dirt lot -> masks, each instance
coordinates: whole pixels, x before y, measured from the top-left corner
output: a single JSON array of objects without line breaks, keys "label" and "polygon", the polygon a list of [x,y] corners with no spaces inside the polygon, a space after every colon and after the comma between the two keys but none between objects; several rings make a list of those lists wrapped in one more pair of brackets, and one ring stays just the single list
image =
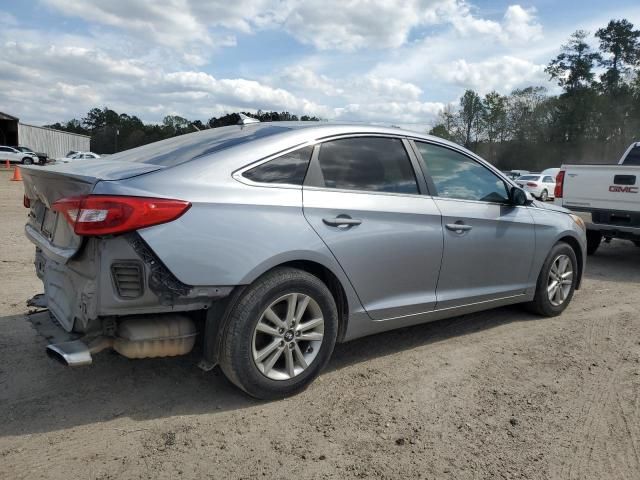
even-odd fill
[{"label": "dirt lot", "polygon": [[27,320],[48,322],[47,313],[28,316],[25,300],[42,289],[32,267],[33,248],[23,236],[22,183],[9,181],[7,172],[0,172],[0,277],[3,283],[0,304],[0,477],[9,479],[128,478],[380,478],[481,479],[485,478],[640,479],[640,249],[625,241],[606,245],[590,260],[584,286],[563,316],[552,319],[539,319],[516,308],[506,308],[384,334],[338,346],[328,369],[305,393],[283,401],[265,403],[247,399],[216,372],[205,373],[195,368],[192,358],[133,361],[108,353],[98,354],[92,367],[69,369],[52,362],[44,353],[46,342]]}]

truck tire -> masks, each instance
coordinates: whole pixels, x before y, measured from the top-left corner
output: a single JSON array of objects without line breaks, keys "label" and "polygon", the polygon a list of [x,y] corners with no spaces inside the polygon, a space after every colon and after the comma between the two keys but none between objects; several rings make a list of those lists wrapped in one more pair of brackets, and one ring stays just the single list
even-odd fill
[{"label": "truck tire", "polygon": [[587,254],[592,255],[596,252],[602,240],[602,234],[597,231],[588,230],[586,233],[587,239]]},{"label": "truck tire", "polygon": [[226,377],[237,386],[253,397],[264,400],[281,398],[298,393],[308,386],[328,363],[336,342],[338,327],[338,315],[335,300],[326,285],[318,278],[308,272],[292,268],[277,268],[265,274],[244,290],[231,309],[222,335],[219,364]]},{"label": "truck tire", "polygon": [[551,250],[541,269],[536,286],[535,298],[527,306],[530,311],[548,317],[560,315],[569,304],[574,293],[578,277],[578,266],[575,251],[566,243],[560,241]]}]

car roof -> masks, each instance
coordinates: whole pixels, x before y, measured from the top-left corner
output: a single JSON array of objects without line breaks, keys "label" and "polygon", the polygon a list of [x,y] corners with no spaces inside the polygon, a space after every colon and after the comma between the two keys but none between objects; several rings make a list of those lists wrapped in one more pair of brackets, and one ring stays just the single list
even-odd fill
[{"label": "car roof", "polygon": [[[300,122],[267,122],[228,126],[204,130],[174,137],[111,155],[111,160],[116,161],[150,163],[166,167],[175,166],[201,158],[214,156],[219,158],[221,153],[228,158],[238,156],[234,163],[246,162],[247,158],[256,160],[270,154],[301,146],[307,143],[342,135],[384,135],[403,136],[421,140],[429,140],[464,150],[460,146],[437,137],[393,127],[352,123],[342,123],[305,121]],[[466,152],[475,157],[474,153]]]}]

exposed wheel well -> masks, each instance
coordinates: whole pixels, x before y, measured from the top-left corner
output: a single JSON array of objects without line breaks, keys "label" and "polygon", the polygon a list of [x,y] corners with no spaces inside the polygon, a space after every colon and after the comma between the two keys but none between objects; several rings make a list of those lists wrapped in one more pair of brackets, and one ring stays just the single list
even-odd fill
[{"label": "exposed wheel well", "polygon": [[578,280],[576,284],[576,289],[579,289],[581,284],[583,273],[583,268],[584,262],[583,253],[579,243],[575,238],[570,236],[567,236],[560,239],[559,242],[563,242],[566,243],[574,250],[576,257],[578,265]]},{"label": "exposed wheel well", "polygon": [[334,298],[338,312],[339,318],[339,324],[337,341],[341,342],[345,334],[348,321],[348,304],[346,294],[340,280],[326,267],[316,262],[304,260],[300,260],[283,263],[272,268],[287,266],[305,271],[317,277],[325,283],[331,292]]}]

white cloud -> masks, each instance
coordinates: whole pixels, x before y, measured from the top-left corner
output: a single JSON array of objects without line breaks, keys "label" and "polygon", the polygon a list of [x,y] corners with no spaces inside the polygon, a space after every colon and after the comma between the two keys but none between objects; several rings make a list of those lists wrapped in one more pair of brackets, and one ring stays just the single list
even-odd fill
[{"label": "white cloud", "polygon": [[346,2],[342,0],[327,0],[320,2],[298,2],[291,8],[283,26],[299,40],[320,49],[332,49],[349,51],[365,48],[369,49],[394,48],[406,43],[410,31],[417,26],[435,22],[439,15],[439,11],[448,5],[456,3],[452,0],[353,0]]},{"label": "white cloud", "polygon": [[527,84],[539,84],[545,82],[544,65],[538,65],[526,60],[508,56],[502,56],[478,62],[468,62],[462,58],[450,63],[439,65],[436,73],[441,80],[461,87],[474,89],[483,94],[493,90],[498,90],[504,92],[509,92],[515,88],[523,85],[523,81]]},{"label": "white cloud", "polygon": [[341,95],[344,91],[336,86],[335,83],[326,76],[317,74],[310,68],[300,65],[295,65],[286,68],[280,77],[281,80],[288,84],[300,89],[316,92],[326,96],[334,96]]},{"label": "white cloud", "polygon": [[536,8],[525,9],[519,5],[512,5],[507,8],[504,16],[503,27],[508,39],[514,39],[520,41],[532,41],[539,40],[542,36],[542,27],[536,17]]},{"label": "white cloud", "polygon": [[432,122],[440,111],[444,108],[444,104],[440,102],[425,102],[414,101],[410,102],[389,102],[358,104],[354,103],[335,109],[335,118],[339,120],[350,121],[362,121],[378,123],[383,123],[390,122],[408,125],[415,124],[422,124],[426,125]]},{"label": "white cloud", "polygon": [[[63,25],[35,29],[20,24],[15,16],[0,11],[0,47],[4,53],[0,58],[0,104],[9,111],[37,123],[60,121],[84,115],[89,107],[105,105],[156,122],[169,112],[201,120],[235,110],[274,109],[335,119],[423,125],[430,122],[444,103],[458,97],[466,87],[485,92],[494,88],[505,93],[516,87],[546,82],[541,63],[548,61],[550,48],[559,44],[556,38],[544,37],[535,9],[513,4],[488,19],[466,0],[233,0],[166,0],[41,0],[53,13],[70,19]],[[279,45],[275,55],[272,43],[264,47],[269,56],[260,59],[260,34],[269,42],[291,42],[292,53]],[[239,49],[237,61],[233,51],[218,55],[224,49]]]}]

